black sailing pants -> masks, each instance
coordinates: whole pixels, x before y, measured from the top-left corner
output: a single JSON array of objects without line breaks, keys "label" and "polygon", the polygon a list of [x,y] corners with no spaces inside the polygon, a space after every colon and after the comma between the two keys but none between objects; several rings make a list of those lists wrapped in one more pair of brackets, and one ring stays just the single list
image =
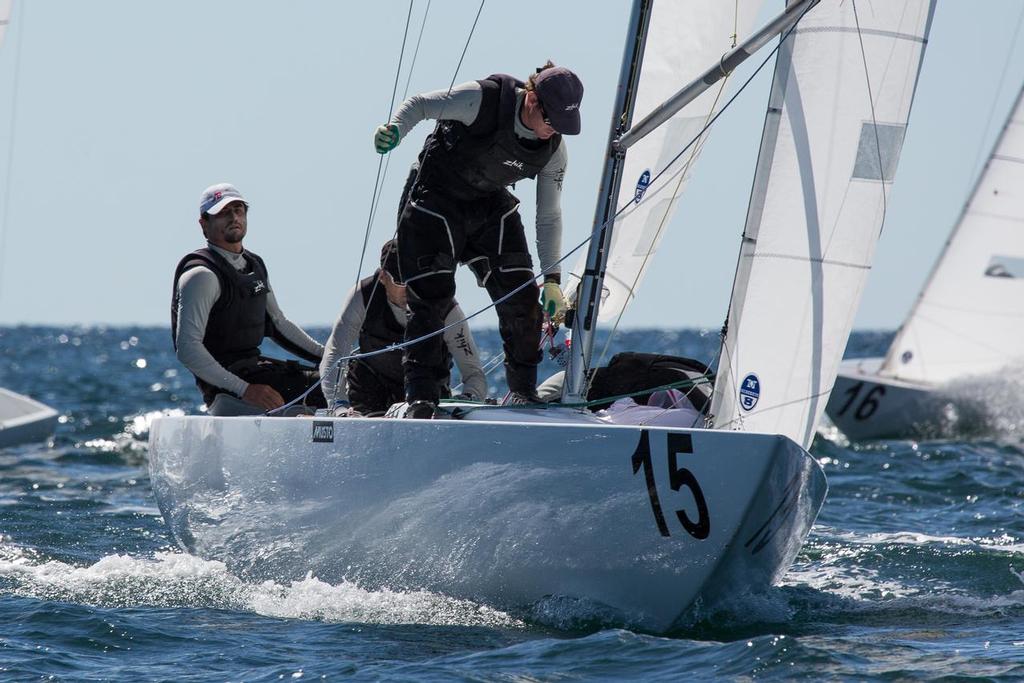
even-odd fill
[{"label": "black sailing pants", "polygon": [[[296,398],[319,380],[319,373],[317,369],[294,360],[284,360],[261,356],[239,360],[227,366],[229,371],[251,384],[267,384],[278,392],[286,403]],[[218,393],[229,393],[222,389],[208,384],[197,378],[196,380],[207,406],[211,405]],[[303,401],[303,405],[314,408],[326,408],[326,402],[322,391],[317,390],[310,393]]]},{"label": "black sailing pants", "polygon": [[[535,393],[542,315],[524,228],[518,210],[518,201],[506,189],[474,201],[460,201],[417,184],[400,213],[398,229],[399,263],[402,276],[407,286],[408,302],[411,314],[406,331],[406,340],[418,338],[442,328],[444,314],[450,309],[455,292],[455,271],[457,263],[467,263],[494,302],[525,283],[525,287],[496,308],[504,347],[507,382],[510,390],[528,394]],[[442,354],[443,340],[440,334],[407,348],[404,359],[406,400],[438,401],[438,378],[448,373]]]}]

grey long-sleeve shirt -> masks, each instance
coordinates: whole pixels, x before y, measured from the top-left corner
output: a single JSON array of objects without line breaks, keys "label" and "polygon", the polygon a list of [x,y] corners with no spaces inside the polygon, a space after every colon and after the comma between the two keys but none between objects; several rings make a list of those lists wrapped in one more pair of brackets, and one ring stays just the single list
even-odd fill
[{"label": "grey long-sleeve shirt", "polygon": [[[550,160],[538,174],[536,192],[536,246],[541,268],[546,273],[560,273],[560,266],[553,265],[559,260],[561,254],[562,220],[560,201],[561,192],[568,161],[564,139]],[[479,112],[482,100],[482,88],[477,81],[458,84],[449,91],[436,91],[414,95],[403,102],[393,116],[390,123],[398,126],[401,141],[420,122],[425,119],[455,120],[471,126]],[[523,124],[520,117],[525,91],[520,89],[517,93],[514,131],[517,136],[530,140],[538,139],[531,129]]]},{"label": "grey long-sleeve shirt", "polygon": [[[322,382],[321,387],[329,405],[338,400],[348,400],[347,385],[344,363],[338,363],[339,359],[349,355],[358,342],[359,333],[366,315],[366,308],[359,288],[355,286],[348,292],[345,304],[326,344],[326,348],[320,367]],[[464,393],[480,401],[487,396],[486,378],[481,366],[479,352],[467,323],[463,322],[443,333],[444,341],[453,357],[462,377]],[[463,320],[465,315],[457,302],[444,321],[444,327]],[[407,310],[388,301],[394,316],[404,327],[407,320]]]},{"label": "grey long-sleeve shirt", "polygon": [[[221,293],[219,278],[213,271],[204,266],[197,266],[186,271],[178,280],[178,325],[175,335],[178,360],[192,373],[209,384],[225,389],[241,398],[249,385],[245,380],[230,372],[214,359],[203,343],[210,312]],[[322,355],[324,347],[284,316],[272,289],[267,294],[267,312],[275,326],[284,337],[297,346],[315,355]],[[207,246],[222,256],[237,270],[243,270],[247,265],[243,255],[225,250],[208,242]]]}]

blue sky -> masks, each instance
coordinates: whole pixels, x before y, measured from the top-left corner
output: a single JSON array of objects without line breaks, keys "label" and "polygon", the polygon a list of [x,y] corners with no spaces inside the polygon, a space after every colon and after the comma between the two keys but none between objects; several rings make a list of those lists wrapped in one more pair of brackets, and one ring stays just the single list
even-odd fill
[{"label": "blue sky", "polygon": [[[378,164],[371,142],[373,128],[387,117],[408,2],[349,3],[303,0],[285,4],[263,0],[178,0],[172,4],[129,0],[15,0],[13,22],[0,54],[0,173],[11,167],[0,269],[0,323],[167,324],[172,269],[180,256],[203,243],[196,217],[199,192],[209,183],[233,181],[252,202],[248,246],[266,258],[279,300],[288,316],[302,324],[331,324],[347,288],[354,282]],[[887,221],[856,327],[893,329],[903,319],[962,207],[979,168],[1024,78],[1024,48],[1013,39],[1023,5],[1019,0],[940,0]],[[718,327],[724,318],[771,77],[768,68],[721,119],[644,286],[622,323],[628,327]],[[549,57],[578,71],[586,86],[583,134],[569,141],[570,163],[563,201],[566,249],[589,232],[629,3],[488,1],[457,78],[460,82],[498,71],[524,75]],[[409,92],[448,87],[479,1],[433,1]],[[400,183],[427,130],[423,125],[393,153],[368,253],[392,233]],[[488,299],[465,271],[459,275],[459,297],[466,311],[480,309]],[[525,182],[518,190],[532,242],[533,185]],[[427,4],[418,0],[413,11],[416,26]],[[477,326],[495,325],[491,312]]]}]

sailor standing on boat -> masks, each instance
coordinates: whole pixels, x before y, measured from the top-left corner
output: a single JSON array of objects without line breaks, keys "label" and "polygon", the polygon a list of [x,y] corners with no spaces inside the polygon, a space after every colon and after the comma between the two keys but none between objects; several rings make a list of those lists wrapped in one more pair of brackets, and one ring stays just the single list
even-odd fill
[{"label": "sailor standing on boat", "polygon": [[[357,345],[363,354],[383,349],[402,342],[407,324],[407,291],[399,276],[397,240],[389,240],[381,250],[381,267],[350,290],[345,304],[328,341],[320,368],[323,393],[336,415],[353,415],[376,416],[383,415],[391,405],[404,401],[404,376],[401,350],[355,359],[349,363],[346,371],[338,361]],[[461,307],[454,301],[444,320],[444,326],[459,323],[444,333],[444,375],[438,378],[438,391],[441,396],[449,396],[450,369],[453,358],[461,374],[464,389],[460,397],[480,401],[486,398],[487,386],[478,351]]]},{"label": "sailor standing on boat", "polygon": [[[399,263],[408,291],[411,314],[405,338],[416,339],[440,329],[455,294],[454,271],[458,262],[467,264],[494,301],[526,283],[532,283],[496,307],[505,353],[506,376],[513,403],[537,402],[536,385],[542,312],[523,225],[518,210],[519,202],[506,188],[525,178],[537,178],[536,246],[544,275],[543,307],[554,318],[565,312],[565,303],[560,290],[561,209],[560,195],[568,158],[561,136],[579,134],[582,84],[573,71],[548,63],[524,83],[511,76],[499,74],[441,91],[416,95],[403,102],[389,123],[378,127],[374,140],[378,153],[390,152],[422,119],[437,119],[439,124],[423,145],[409,198],[401,209],[398,231]],[[406,398],[410,417],[430,418],[438,400],[437,379],[444,371],[443,341],[436,335],[407,349],[404,361]]]},{"label": "sailor standing on boat", "polygon": [[[324,347],[284,316],[270,286],[266,267],[262,258],[241,246],[247,231],[248,203],[234,186],[224,183],[209,187],[201,194],[199,222],[208,244],[180,259],[175,272],[171,316],[171,329],[177,357],[195,377],[207,406],[211,406],[219,393],[231,394],[261,409],[272,410],[297,397],[319,379],[316,369],[291,362],[261,356],[259,347],[265,336],[270,336],[284,349],[310,362],[319,363]],[[314,391],[307,402],[313,407],[324,407],[323,397]]]}]

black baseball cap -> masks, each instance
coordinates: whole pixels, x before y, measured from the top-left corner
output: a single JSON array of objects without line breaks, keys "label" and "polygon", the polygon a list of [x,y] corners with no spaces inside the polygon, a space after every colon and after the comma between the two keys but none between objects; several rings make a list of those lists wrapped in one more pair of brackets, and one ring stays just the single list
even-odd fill
[{"label": "black baseball cap", "polygon": [[548,121],[558,134],[575,135],[580,133],[581,123],[579,109],[584,90],[580,79],[570,69],[555,66],[543,70],[534,77],[534,89],[546,115]]}]

